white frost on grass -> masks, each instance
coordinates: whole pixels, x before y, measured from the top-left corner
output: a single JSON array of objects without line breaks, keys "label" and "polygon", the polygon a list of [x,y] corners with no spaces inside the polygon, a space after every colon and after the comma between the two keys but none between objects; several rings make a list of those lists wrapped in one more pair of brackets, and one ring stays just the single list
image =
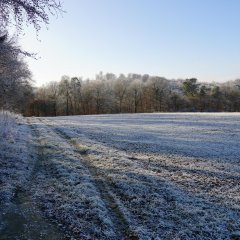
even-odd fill
[{"label": "white frost on grass", "polygon": [[79,239],[114,239],[116,235],[114,227],[109,216],[108,210],[102,200],[100,195],[95,186],[91,175],[86,167],[82,163],[80,155],[76,153],[71,145],[66,141],[55,133],[44,124],[38,122],[33,119],[32,122],[38,132],[41,140],[42,154],[41,165],[38,172],[36,174],[36,181],[38,182],[38,186],[34,190],[34,195],[37,202],[41,205],[47,216],[56,219],[59,223],[63,224],[63,227]]},{"label": "white frost on grass", "polygon": [[31,137],[31,131],[29,127],[24,118],[19,115],[6,111],[1,111],[0,114],[0,203],[7,204],[12,198],[17,188],[23,186],[30,174],[33,166],[34,160],[31,150],[31,144],[32,146]]},{"label": "white frost on grass", "polygon": [[240,227],[240,127],[240,114],[232,114],[223,113],[219,114],[133,114],[117,115],[83,116],[48,118],[44,120],[55,129],[62,132],[72,139],[79,148],[84,150],[89,157],[89,164],[95,168],[106,181],[109,187],[123,208],[121,208],[127,218],[129,223],[140,239],[230,239],[233,233],[239,231]]}]

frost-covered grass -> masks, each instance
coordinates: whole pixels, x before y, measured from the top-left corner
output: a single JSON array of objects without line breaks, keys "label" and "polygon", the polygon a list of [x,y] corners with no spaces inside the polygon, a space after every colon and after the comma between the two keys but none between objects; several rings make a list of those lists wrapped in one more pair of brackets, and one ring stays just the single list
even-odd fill
[{"label": "frost-covered grass", "polygon": [[16,128],[15,130],[17,124],[17,120],[21,118],[20,115],[17,115],[8,111],[0,111],[0,134],[1,144],[4,142],[10,142],[14,141],[15,136],[16,132]]},{"label": "frost-covered grass", "polygon": [[240,114],[236,113],[232,114],[225,113],[215,114],[192,114],[136,114],[81,116],[31,119],[32,125],[40,135],[42,150],[42,157],[40,169],[36,174],[36,180],[37,184],[33,191],[36,201],[42,205],[43,209],[48,216],[55,219],[66,229],[78,239],[230,239],[239,235],[240,225]]},{"label": "frost-covered grass", "polygon": [[37,203],[39,203],[47,216],[56,220],[68,231],[70,231],[73,236],[77,236],[77,239],[114,239],[116,235],[112,221],[108,216],[109,215],[108,210],[94,184],[94,180],[91,175],[88,169],[81,161],[81,156],[75,152],[72,146],[65,140],[60,137],[45,125],[36,121],[32,120],[32,124],[39,134],[39,137],[41,142],[42,152],[39,169],[35,176],[35,181],[38,183],[32,191]]},{"label": "frost-covered grass", "polygon": [[29,176],[32,165],[33,165],[30,141],[31,137],[31,132],[24,119],[19,115],[6,111],[1,111],[0,114],[0,203],[7,204],[12,198],[17,188],[21,186],[25,183],[28,176]]}]

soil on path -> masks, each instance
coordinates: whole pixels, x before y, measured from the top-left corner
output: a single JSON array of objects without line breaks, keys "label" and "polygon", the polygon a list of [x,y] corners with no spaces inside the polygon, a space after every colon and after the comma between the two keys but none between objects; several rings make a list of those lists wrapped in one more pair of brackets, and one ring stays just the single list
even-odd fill
[{"label": "soil on path", "polygon": [[35,176],[41,167],[41,162],[43,158],[43,146],[39,138],[38,132],[36,131],[32,125],[31,125],[33,137],[36,139],[36,145],[37,159],[35,165],[28,183],[15,191],[15,195],[10,204],[4,205],[3,203],[0,207],[0,240],[24,240],[28,239],[39,240],[60,240],[67,239],[64,234],[55,222],[51,221],[44,216],[41,210],[34,201],[33,198],[31,189],[34,189],[37,183],[35,180]]}]

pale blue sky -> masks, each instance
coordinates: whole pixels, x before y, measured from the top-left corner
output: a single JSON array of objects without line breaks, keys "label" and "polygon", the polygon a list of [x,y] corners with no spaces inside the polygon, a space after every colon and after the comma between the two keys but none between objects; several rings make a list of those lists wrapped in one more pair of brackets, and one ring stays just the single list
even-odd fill
[{"label": "pale blue sky", "polygon": [[236,0],[65,0],[64,4],[65,14],[57,19],[52,17],[48,30],[43,27],[39,34],[41,42],[37,40],[35,32],[31,28],[27,29],[25,36],[21,37],[20,43],[26,49],[37,52],[41,58],[37,61],[30,59],[28,61],[37,85],[59,79],[65,74],[73,76],[93,77],[100,71],[106,72],[121,73],[145,73],[162,76],[169,78],[179,78],[196,77],[201,81],[223,81],[240,78],[240,1]]}]

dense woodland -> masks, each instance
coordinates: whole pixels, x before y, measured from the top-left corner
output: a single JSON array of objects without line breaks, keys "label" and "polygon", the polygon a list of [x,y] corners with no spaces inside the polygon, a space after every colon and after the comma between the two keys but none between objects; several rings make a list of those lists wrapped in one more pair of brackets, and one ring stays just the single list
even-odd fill
[{"label": "dense woodland", "polygon": [[233,112],[240,111],[240,80],[230,81],[222,84],[216,83],[200,83],[194,78],[175,80],[169,80],[163,77],[135,74],[130,74],[126,75],[122,74],[118,76],[110,73],[96,75],[95,79],[84,79],[77,77],[73,77],[63,76],[60,81],[52,82],[40,88],[34,88],[32,84],[32,75],[27,65],[24,61],[25,54],[17,47],[14,40],[3,37],[0,40],[0,108],[13,110],[22,113],[27,116],[49,116],[66,115],[89,114],[126,113],[155,112],[208,111],[212,112],[217,111],[226,111]]},{"label": "dense woodland", "polygon": [[232,111],[230,112],[240,111],[240,80],[229,82],[222,84],[208,84],[198,83],[197,79],[193,78],[182,80],[169,80],[162,77],[136,74],[129,74],[126,76],[122,74],[118,76],[111,73],[104,74],[100,73],[95,79],[91,79],[83,80],[82,78],[63,76],[60,82],[52,82],[45,86],[34,90],[34,100],[31,101],[27,114],[31,115],[40,116],[72,115],[79,114],[96,114],[119,113],[161,112],[199,111]]},{"label": "dense woodland", "polygon": [[23,60],[27,53],[22,52],[13,39],[8,39],[5,36],[0,38],[0,108],[20,112],[27,116],[49,116],[66,115],[89,114],[126,113],[155,112],[208,111],[212,112],[217,111],[226,111],[233,112],[240,111],[240,80],[230,81],[222,84],[216,83],[199,83],[196,78],[191,78],[183,80],[169,80],[163,77],[135,74],[130,74],[126,75],[122,74],[118,76],[110,73],[96,75],[95,79],[84,79],[77,77],[73,77],[63,76],[61,80],[57,82],[52,82],[40,88],[34,88],[32,82],[32,75],[27,65]]}]

